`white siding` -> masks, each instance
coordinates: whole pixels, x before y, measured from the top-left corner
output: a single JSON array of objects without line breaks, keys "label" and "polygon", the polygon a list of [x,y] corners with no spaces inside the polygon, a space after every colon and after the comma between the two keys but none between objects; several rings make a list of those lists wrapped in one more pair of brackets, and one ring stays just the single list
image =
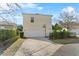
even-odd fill
[{"label": "white siding", "polygon": [[[44,37],[45,35],[45,29],[43,27],[44,23],[46,26],[46,34],[48,37],[49,33],[50,31],[51,33],[52,29],[51,16],[43,15],[37,15],[33,14],[35,15],[31,14],[25,14],[27,15],[23,15],[23,19],[24,17],[23,22],[23,26],[24,36],[27,37]],[[32,16],[33,18],[34,16],[34,23],[31,23],[30,21]]]}]

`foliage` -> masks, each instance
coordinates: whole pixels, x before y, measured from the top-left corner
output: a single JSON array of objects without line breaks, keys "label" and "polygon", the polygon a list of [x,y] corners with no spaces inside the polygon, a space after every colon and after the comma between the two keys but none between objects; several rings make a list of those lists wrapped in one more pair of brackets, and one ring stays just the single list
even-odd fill
[{"label": "foliage", "polygon": [[[64,9],[63,10],[59,15],[59,20],[60,18],[63,24],[62,27],[64,24],[66,28],[69,29],[71,28],[69,27],[73,25],[70,25],[70,23],[75,22],[79,19],[79,15],[77,14],[77,10],[76,9],[71,7],[68,7]],[[70,11],[70,9],[71,9],[71,10]]]},{"label": "foliage", "polygon": [[23,30],[23,26],[22,25],[18,25],[17,28],[17,30],[16,31],[18,36],[19,34],[22,39],[23,35],[24,34],[21,34]]},{"label": "foliage", "polygon": [[23,30],[23,26],[22,25],[18,25],[17,28],[17,34],[20,35],[20,36],[22,39],[24,35]]},{"label": "foliage", "polygon": [[23,26],[22,25],[18,25],[17,28],[19,31],[23,31]]},{"label": "foliage", "polygon": [[16,36],[16,31],[14,30],[0,30],[0,41],[4,41],[8,39],[10,39]]},{"label": "foliage", "polygon": [[64,31],[59,31],[59,32],[57,31],[53,31],[53,32],[49,34],[49,38],[52,39],[61,39],[70,37],[70,33],[71,34],[69,31],[62,30]]},{"label": "foliage", "polygon": [[70,32],[65,28],[64,28],[60,25],[58,24],[56,24],[52,26],[52,31],[53,29],[52,33],[49,34],[49,38],[52,39],[59,39],[66,38],[70,37],[71,33],[72,32]]},{"label": "foliage", "polygon": [[52,30],[61,30],[63,28],[58,24],[54,24],[56,25],[52,25]]},{"label": "foliage", "polygon": [[24,36],[24,32],[20,32],[20,37],[23,38]]}]

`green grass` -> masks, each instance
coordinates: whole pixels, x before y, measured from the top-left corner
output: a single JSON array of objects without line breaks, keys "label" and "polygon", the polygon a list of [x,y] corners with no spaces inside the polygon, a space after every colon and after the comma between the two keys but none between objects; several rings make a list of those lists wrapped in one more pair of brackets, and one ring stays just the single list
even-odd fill
[{"label": "green grass", "polygon": [[13,56],[19,48],[24,41],[24,40],[19,38],[16,42],[15,42],[8,48],[3,52],[4,53],[0,55],[4,56]]},{"label": "green grass", "polygon": [[54,43],[63,44],[68,44],[75,43],[79,43],[79,39],[56,39],[52,40]]}]

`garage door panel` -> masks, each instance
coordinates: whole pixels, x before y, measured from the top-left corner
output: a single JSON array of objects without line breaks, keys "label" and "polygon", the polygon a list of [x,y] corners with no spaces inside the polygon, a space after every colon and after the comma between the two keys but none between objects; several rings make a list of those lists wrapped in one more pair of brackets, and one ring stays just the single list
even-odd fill
[{"label": "garage door panel", "polygon": [[30,30],[26,32],[25,31],[25,36],[28,37],[40,37],[44,36],[44,34],[43,30]]}]

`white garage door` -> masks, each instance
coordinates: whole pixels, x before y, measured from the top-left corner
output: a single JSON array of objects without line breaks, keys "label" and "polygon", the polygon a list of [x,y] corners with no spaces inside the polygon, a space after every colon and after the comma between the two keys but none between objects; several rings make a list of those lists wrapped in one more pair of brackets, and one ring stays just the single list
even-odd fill
[{"label": "white garage door", "polygon": [[24,34],[25,37],[45,37],[45,34],[43,29],[37,29],[33,30],[25,31]]}]

